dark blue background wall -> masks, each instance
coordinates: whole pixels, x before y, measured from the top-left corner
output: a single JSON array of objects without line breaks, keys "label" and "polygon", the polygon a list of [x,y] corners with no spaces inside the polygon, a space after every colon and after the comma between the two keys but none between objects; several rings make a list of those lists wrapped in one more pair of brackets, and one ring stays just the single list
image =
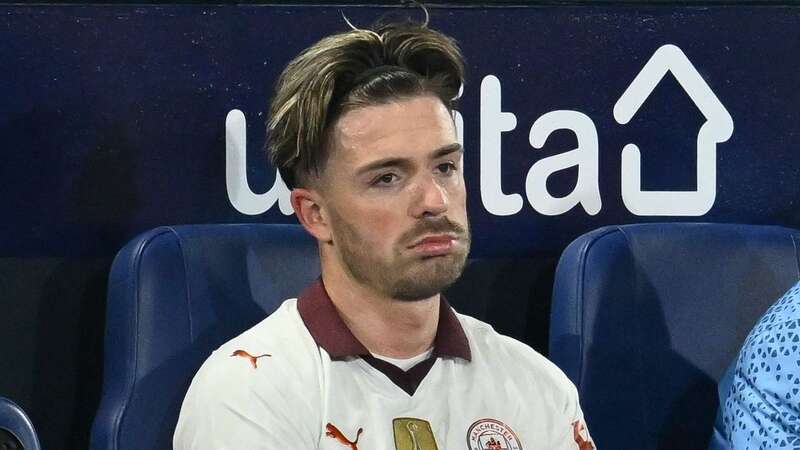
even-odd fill
[{"label": "dark blue background wall", "polygon": [[[273,82],[290,57],[326,34],[347,30],[337,6],[124,6],[0,6],[0,209],[0,394],[14,398],[30,412],[48,448],[81,448],[87,445],[89,424],[100,392],[105,280],[113,253],[137,233],[162,224],[294,221],[269,200],[255,196],[272,189],[275,179],[263,153],[265,113]],[[555,262],[563,247],[581,233],[606,224],[663,220],[765,223],[800,227],[800,172],[797,59],[800,48],[800,9],[795,7],[717,6],[671,6],[431,7],[431,25],[457,38],[469,63],[461,110],[474,238],[474,256],[501,261],[522,257],[541,261],[532,318],[517,335],[545,353],[549,284]],[[621,153],[625,144],[636,143],[642,152],[642,191],[703,191],[706,206],[676,212],[657,202],[652,212],[636,214],[623,197]],[[647,63],[666,65],[683,75],[666,74],[627,125],[614,118],[614,107]],[[713,170],[697,165],[698,130],[707,122],[720,129],[718,118],[727,115],[734,128],[730,137],[700,151],[712,151]],[[571,154],[576,158],[545,179],[551,199],[526,196],[526,178],[535,164],[557,163]],[[364,26],[393,9],[377,7],[345,7],[352,22]],[[528,140],[533,123],[560,116],[554,133],[534,132],[546,142],[536,150]],[[710,93],[683,89],[680,79],[698,74]],[[559,198],[572,193],[587,200],[553,215]],[[226,129],[226,118],[233,109],[244,113],[246,146],[234,120]],[[677,47],[687,60],[666,56],[651,57],[667,43]],[[498,129],[512,117],[498,115],[497,102],[504,112],[514,114],[516,126],[498,136]],[[246,156],[246,172],[237,174],[233,164],[238,151]],[[263,214],[241,213],[247,200]],[[712,104],[712,121],[698,103]]]}]

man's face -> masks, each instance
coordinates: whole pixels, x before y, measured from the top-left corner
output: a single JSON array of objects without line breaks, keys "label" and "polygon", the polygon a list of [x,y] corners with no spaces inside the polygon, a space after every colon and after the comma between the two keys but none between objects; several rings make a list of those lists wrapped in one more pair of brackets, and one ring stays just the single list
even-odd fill
[{"label": "man's face", "polygon": [[440,100],[432,96],[419,96],[382,105],[369,106],[347,112],[338,119],[332,131],[331,152],[322,176],[321,190],[329,224],[335,261],[356,281],[391,298],[406,300],[421,300],[435,295],[455,281],[462,272],[470,244],[469,227],[466,212],[466,196],[462,167],[463,151],[458,143],[452,118]]}]

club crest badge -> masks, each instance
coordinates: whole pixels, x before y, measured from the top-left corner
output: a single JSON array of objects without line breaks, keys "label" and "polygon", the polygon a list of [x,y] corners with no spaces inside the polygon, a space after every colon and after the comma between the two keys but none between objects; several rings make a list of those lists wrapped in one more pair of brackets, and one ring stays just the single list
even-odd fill
[{"label": "club crest badge", "polygon": [[498,420],[485,418],[477,421],[472,424],[468,430],[467,435],[468,446],[470,450],[523,450],[518,437],[511,428]]},{"label": "club crest badge", "polygon": [[393,422],[395,450],[438,450],[438,448],[430,423],[424,420],[413,418],[395,418]]}]

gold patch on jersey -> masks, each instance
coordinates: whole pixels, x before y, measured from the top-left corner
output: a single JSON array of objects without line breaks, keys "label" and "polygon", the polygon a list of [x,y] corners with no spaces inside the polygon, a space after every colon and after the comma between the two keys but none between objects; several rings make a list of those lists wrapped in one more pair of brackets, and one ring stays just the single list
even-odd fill
[{"label": "gold patch on jersey", "polygon": [[408,418],[395,418],[393,422],[395,446],[395,450],[438,450],[438,448],[430,423],[422,419]]}]

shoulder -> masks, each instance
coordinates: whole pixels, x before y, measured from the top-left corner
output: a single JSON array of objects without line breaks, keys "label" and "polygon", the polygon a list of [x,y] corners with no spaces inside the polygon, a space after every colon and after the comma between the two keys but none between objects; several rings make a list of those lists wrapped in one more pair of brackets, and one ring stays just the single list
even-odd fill
[{"label": "shoulder", "polygon": [[243,333],[222,345],[209,356],[195,375],[186,398],[194,396],[203,398],[211,401],[266,394],[273,390],[284,391],[300,390],[307,395],[313,392],[320,355],[315,343],[303,325],[296,308],[296,300],[291,299],[284,302],[274,313]]},{"label": "shoulder", "polygon": [[577,397],[577,392],[573,384],[560,368],[528,345],[513,338],[498,333],[491,325],[466,315],[457,314],[470,342],[470,348],[474,361],[480,364],[487,364],[502,370],[521,381],[540,387],[559,396]]},{"label": "shoulder", "polygon": [[787,322],[797,321],[800,317],[800,281],[793,286],[780,298],[775,303],[770,306],[753,329],[753,333],[755,334],[776,328],[780,328]]},{"label": "shoulder", "polygon": [[[798,282],[773,304],[767,310],[752,329],[745,341],[741,355],[744,361],[768,359],[779,357],[783,352],[788,354],[784,356],[794,356],[800,333],[800,282]],[[791,346],[796,346],[792,350]]]},{"label": "shoulder", "polygon": [[731,384],[724,403],[723,417],[727,433],[732,443],[738,446],[769,445],[764,433],[777,436],[793,427],[791,421],[795,414],[800,383],[800,358],[797,351],[800,342],[800,282],[791,288],[764,313],[748,336],[740,352]]},{"label": "shoulder", "polygon": [[764,313],[747,337],[740,351],[727,400],[729,408],[735,403],[746,405],[762,403],[764,391],[772,393],[774,397],[771,407],[777,406],[782,402],[796,402],[800,361],[797,350],[800,345],[800,282],[791,288]]},{"label": "shoulder", "polygon": [[184,398],[173,438],[173,444],[175,449],[215,448],[286,448],[286,438],[294,439],[300,448],[311,448],[318,439],[321,403],[319,372],[319,353],[313,340],[305,329],[296,309],[295,300],[287,300],[276,312],[250,329],[221,346],[208,357],[195,376]]}]

